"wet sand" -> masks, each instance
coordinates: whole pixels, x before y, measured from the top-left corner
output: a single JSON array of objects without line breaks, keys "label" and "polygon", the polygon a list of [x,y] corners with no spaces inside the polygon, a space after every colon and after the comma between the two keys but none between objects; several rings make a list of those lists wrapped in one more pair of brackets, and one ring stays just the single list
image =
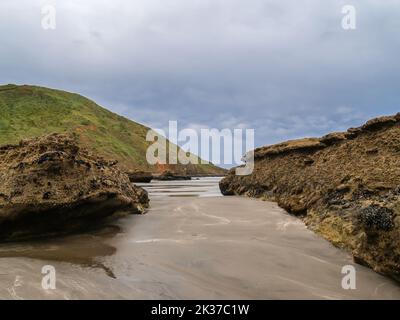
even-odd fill
[{"label": "wet sand", "polygon": [[[400,285],[362,266],[355,265],[348,254],[336,248],[307,229],[301,221],[287,214],[273,203],[237,197],[221,197],[218,191],[217,180],[208,178],[194,181],[156,182],[145,186],[150,191],[151,208],[145,216],[129,216],[103,228],[86,234],[26,243],[0,245],[0,298],[9,299],[240,299],[400,299]],[[41,267],[47,264],[53,265],[57,272],[57,290],[45,290],[41,288]],[[341,286],[343,265],[353,264],[357,271],[357,290],[344,290]]]}]

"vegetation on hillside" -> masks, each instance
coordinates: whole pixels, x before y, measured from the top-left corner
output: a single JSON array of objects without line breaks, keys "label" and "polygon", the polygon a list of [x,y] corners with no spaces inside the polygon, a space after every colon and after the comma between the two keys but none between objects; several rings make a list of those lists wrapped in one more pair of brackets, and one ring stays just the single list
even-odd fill
[{"label": "vegetation on hillside", "polygon": [[[118,160],[121,167],[126,170],[136,169],[156,171],[159,169],[149,165],[146,160],[146,151],[149,144],[146,140],[146,135],[150,128],[134,122],[99,106],[94,102],[80,95],[63,91],[34,86],[20,86],[9,84],[11,85],[0,86],[0,144],[16,144],[22,139],[36,137],[46,134],[68,132],[74,134],[84,146],[101,156]],[[189,174],[196,173],[221,173],[221,169],[210,164],[204,165],[189,166],[190,170],[186,170]],[[175,167],[178,171],[182,169],[179,165]]]}]

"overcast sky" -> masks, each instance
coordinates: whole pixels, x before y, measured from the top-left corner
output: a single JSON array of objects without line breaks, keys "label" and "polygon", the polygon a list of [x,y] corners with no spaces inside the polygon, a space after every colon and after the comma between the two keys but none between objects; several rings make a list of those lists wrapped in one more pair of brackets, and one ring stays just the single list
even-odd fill
[{"label": "overcast sky", "polygon": [[[178,120],[180,127],[207,128],[255,128],[256,146],[304,136],[316,136],[358,125],[369,118],[399,111],[400,83],[400,1],[390,0],[302,0],[132,0],[56,0],[0,0],[0,83],[35,84],[77,92],[122,115],[155,128],[165,128],[170,120]],[[354,5],[357,11],[357,30],[344,30],[341,25],[342,7],[346,4]],[[55,30],[43,30],[41,7],[47,4],[55,5],[57,26]]]}]

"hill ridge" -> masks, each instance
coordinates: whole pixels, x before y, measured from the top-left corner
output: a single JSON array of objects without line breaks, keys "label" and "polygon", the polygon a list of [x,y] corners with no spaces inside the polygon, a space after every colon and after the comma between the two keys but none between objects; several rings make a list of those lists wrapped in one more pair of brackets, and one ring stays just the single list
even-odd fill
[{"label": "hill ridge", "polygon": [[[152,129],[109,110],[83,95],[58,89],[52,89],[40,86],[7,84],[0,87],[0,145],[18,143],[21,139],[33,138],[52,133],[71,133],[77,136],[82,144],[93,152],[107,158],[118,160],[120,167],[124,170],[145,170],[153,172],[159,172],[160,168],[148,164],[145,157],[147,148],[151,143],[145,140],[147,132]],[[166,166],[169,170],[179,173],[198,175],[219,174],[223,173],[223,169],[210,164],[189,165],[185,166],[179,165]]]}]

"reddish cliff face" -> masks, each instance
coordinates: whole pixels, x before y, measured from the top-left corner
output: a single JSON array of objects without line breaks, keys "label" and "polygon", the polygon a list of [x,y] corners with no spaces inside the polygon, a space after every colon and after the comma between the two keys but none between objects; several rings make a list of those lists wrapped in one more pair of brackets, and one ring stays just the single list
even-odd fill
[{"label": "reddish cliff face", "polygon": [[400,113],[394,116],[384,117],[371,120],[359,128],[351,128],[347,132],[333,133],[323,137],[290,141],[276,145],[255,149],[255,169],[251,176],[234,176],[234,170],[220,182],[221,191],[226,195],[245,195],[275,201],[289,212],[302,217],[308,226],[336,245],[351,250],[356,261],[367,265],[378,271],[400,279]]},{"label": "reddish cliff face", "polygon": [[116,162],[97,157],[79,146],[73,137],[60,134],[54,134],[35,139],[21,141],[20,145],[9,145],[0,147],[0,239],[18,238],[40,234],[68,232],[76,228],[92,226],[101,220],[118,212],[143,213],[148,205],[148,199],[146,191],[131,184],[128,177],[115,166]]}]

